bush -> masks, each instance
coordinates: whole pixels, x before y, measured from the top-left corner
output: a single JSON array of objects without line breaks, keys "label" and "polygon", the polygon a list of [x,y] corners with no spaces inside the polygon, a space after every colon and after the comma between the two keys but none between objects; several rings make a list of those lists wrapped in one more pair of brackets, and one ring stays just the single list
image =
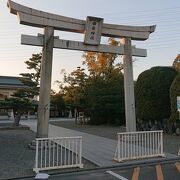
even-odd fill
[{"label": "bush", "polygon": [[93,124],[123,124],[125,123],[124,102],[124,93],[123,78],[122,74],[118,74],[117,76],[112,76],[109,80],[98,77],[95,79],[91,79],[88,83],[85,90],[87,106],[87,110],[89,113],[91,118],[90,123]]},{"label": "bush", "polygon": [[172,83],[172,82],[177,74],[176,70],[174,68],[168,67],[154,67],[148,70],[147,70],[140,74],[137,80],[135,88],[136,109],[136,113],[137,117],[138,118],[144,121],[149,121],[149,120],[153,122],[169,118],[170,116],[170,94],[169,90]]},{"label": "bush", "polygon": [[171,85],[170,90],[171,107],[171,114],[169,124],[170,127],[172,127],[175,122],[176,124],[179,120],[179,112],[177,110],[177,96],[180,96],[180,73],[179,73],[174,80]]}]

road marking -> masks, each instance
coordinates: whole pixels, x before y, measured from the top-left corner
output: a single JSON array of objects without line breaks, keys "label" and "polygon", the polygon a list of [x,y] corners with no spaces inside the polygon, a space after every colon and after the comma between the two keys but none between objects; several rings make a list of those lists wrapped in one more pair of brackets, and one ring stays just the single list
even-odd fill
[{"label": "road marking", "polygon": [[180,173],[180,163],[178,162],[176,162],[175,165],[179,173]]},{"label": "road marking", "polygon": [[162,171],[161,165],[156,165],[156,168],[157,180],[164,180],[164,177]]},{"label": "road marking", "polygon": [[106,173],[110,174],[115,177],[121,180],[129,180],[124,177],[118,174],[111,171],[106,171]]},{"label": "road marking", "polygon": [[132,179],[133,180],[138,180],[140,171],[140,168],[138,167],[136,168],[134,168]]}]

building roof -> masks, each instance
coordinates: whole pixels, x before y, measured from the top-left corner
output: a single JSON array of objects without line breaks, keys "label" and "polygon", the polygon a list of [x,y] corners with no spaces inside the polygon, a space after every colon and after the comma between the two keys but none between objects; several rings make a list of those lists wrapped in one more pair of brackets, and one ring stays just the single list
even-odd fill
[{"label": "building roof", "polygon": [[3,89],[7,88],[7,89],[11,88],[9,89],[19,88],[28,87],[24,85],[19,79],[21,77],[6,76],[0,76],[0,89],[3,88]]}]

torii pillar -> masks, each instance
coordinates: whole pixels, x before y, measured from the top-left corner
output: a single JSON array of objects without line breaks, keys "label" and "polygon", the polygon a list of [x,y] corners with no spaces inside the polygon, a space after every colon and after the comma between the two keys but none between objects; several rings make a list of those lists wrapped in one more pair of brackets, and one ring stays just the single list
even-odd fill
[{"label": "torii pillar", "polygon": [[48,137],[49,118],[50,108],[50,96],[51,86],[52,66],[53,53],[54,39],[54,28],[52,27],[46,27],[44,28],[43,43],[43,47],[41,65],[41,69],[40,80],[41,78],[40,85],[40,93],[39,97],[38,114],[37,134],[37,137],[46,138]]},{"label": "torii pillar", "polygon": [[133,72],[132,56],[131,39],[129,38],[123,38],[121,42],[124,46],[124,52],[123,59],[124,77],[124,83],[125,101],[125,107],[126,125],[126,131],[129,132],[135,132],[136,130],[136,123],[135,106],[134,89]]}]

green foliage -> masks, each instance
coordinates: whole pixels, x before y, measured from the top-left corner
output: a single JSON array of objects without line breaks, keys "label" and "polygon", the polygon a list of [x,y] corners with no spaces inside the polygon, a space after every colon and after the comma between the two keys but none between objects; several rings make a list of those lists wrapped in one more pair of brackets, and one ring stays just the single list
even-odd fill
[{"label": "green foliage", "polygon": [[35,96],[39,94],[40,75],[41,65],[42,52],[38,54],[32,54],[32,56],[29,60],[25,61],[26,66],[27,64],[27,69],[31,70],[31,73],[22,73],[19,75],[23,76],[19,79],[29,88],[26,88],[20,91],[25,91],[29,98],[33,98]]},{"label": "green foliage", "polygon": [[64,82],[58,82],[59,84],[60,92],[63,96],[63,98],[65,102],[66,106],[75,107],[73,106],[84,108],[84,87],[86,82],[87,76],[85,73],[83,68],[77,67],[77,69],[73,71],[68,75],[65,72],[64,75]]},{"label": "green foliage", "polygon": [[178,54],[174,60],[173,62],[173,66],[179,73],[180,71],[180,54]]},{"label": "green foliage", "polygon": [[42,54],[40,53],[38,54],[32,54],[32,58],[25,62],[27,66],[27,70],[28,69],[35,72],[27,73],[23,73],[19,74],[23,77],[19,78],[26,87],[19,89],[13,94],[11,98],[5,99],[5,101],[1,102],[1,107],[8,109],[14,109],[12,110],[16,113],[15,118],[15,125],[18,126],[22,114],[27,111],[31,109],[32,109],[32,100],[34,97],[35,96],[39,94],[39,86],[40,74],[41,60]]},{"label": "green foliage", "polygon": [[58,93],[52,92],[51,95],[51,106],[53,106],[53,109],[59,112],[57,113],[62,116],[62,111],[65,110],[65,103],[63,97],[64,96],[60,93]]},{"label": "green foliage", "polygon": [[5,101],[0,101],[0,104],[1,108],[6,109],[13,109],[13,111],[15,114],[15,119],[14,124],[15,126],[19,126],[19,122],[22,114],[23,115],[26,112],[32,108],[30,100],[26,98],[19,93],[16,93],[12,96],[15,96],[10,98],[3,100]]},{"label": "green foliage", "polygon": [[135,88],[136,108],[136,112],[137,118],[144,120],[161,120],[165,118],[169,118],[170,116],[170,93],[169,91],[171,84],[177,73],[175,69],[170,67],[154,67],[148,70],[147,70],[140,74],[137,80]]},{"label": "green foliage", "polygon": [[[115,64],[115,60],[117,57],[117,55],[115,54],[105,53],[87,52],[82,56],[86,59],[83,62],[83,64],[87,66],[89,73],[90,76],[92,77],[96,77],[100,76],[102,77],[106,77],[111,74],[114,69],[118,69],[121,70],[122,68],[121,64],[119,63]],[[119,44],[115,39],[111,38],[109,38],[109,41],[108,41],[110,45],[117,46]]]},{"label": "green foliage", "polygon": [[[114,63],[117,55],[113,54],[105,53],[85,52],[83,56],[84,58],[83,64],[87,67],[88,71],[88,75],[83,68],[79,67],[68,75],[64,73],[64,82],[60,83],[60,91],[63,95],[66,105],[70,106],[85,112],[86,116],[90,117],[92,124],[120,124],[124,123],[124,95],[123,76],[121,72],[122,67],[121,64]],[[115,46],[119,44],[114,38],[110,38],[108,43]]]},{"label": "green foliage", "polygon": [[23,112],[30,108],[31,106],[31,104],[29,100],[25,98],[21,98],[16,96],[16,97],[9,98],[4,101],[1,101],[1,108],[6,108],[15,110],[14,111],[14,112],[22,110],[20,111]]},{"label": "green foliage", "polygon": [[124,110],[124,98],[123,79],[123,75],[120,73],[118,73],[113,76],[107,80],[105,80],[101,77],[97,77],[96,79],[92,78],[90,78],[86,86],[85,92],[86,96],[85,101],[86,99],[86,109],[89,114],[91,118],[91,124],[122,124],[126,121],[124,121],[125,117]]},{"label": "green foliage", "polygon": [[171,114],[170,121],[173,122],[177,122],[177,121],[179,118],[179,112],[177,110],[177,96],[180,96],[180,73],[178,73],[178,74],[172,83],[170,89],[171,106]]}]

